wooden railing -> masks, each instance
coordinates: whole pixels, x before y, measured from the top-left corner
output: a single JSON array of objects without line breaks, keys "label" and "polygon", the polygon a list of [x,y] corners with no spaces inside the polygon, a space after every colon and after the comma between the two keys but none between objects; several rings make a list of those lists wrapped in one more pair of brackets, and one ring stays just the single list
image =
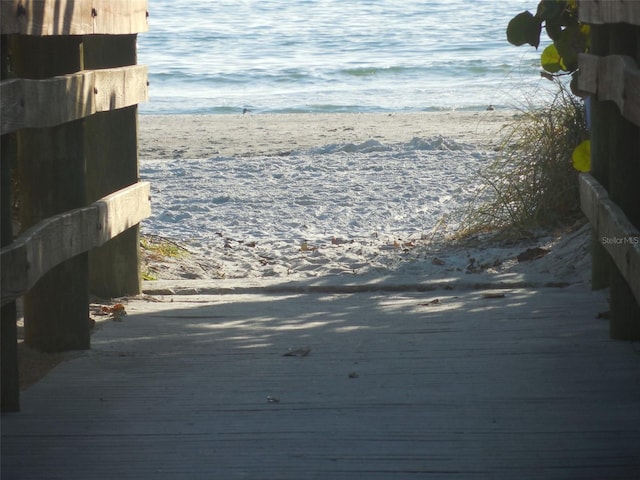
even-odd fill
[{"label": "wooden railing", "polygon": [[25,343],[45,352],[90,348],[89,294],[113,297],[140,293],[141,281],[139,262],[139,222],[150,214],[150,189],[148,183],[138,181],[137,104],[147,100],[147,68],[136,64],[136,34],[147,30],[148,0],[0,0],[0,32],[2,36],[2,75],[0,85],[0,133],[2,137],[2,248],[0,252],[2,312],[2,411],[18,410],[19,404],[17,365],[16,299],[23,299]]},{"label": "wooden railing", "polygon": [[580,20],[591,25],[591,52],[580,56],[579,89],[591,94],[592,162],[590,174],[582,174],[580,181],[581,205],[593,227],[593,268],[592,281],[594,288],[610,287],[610,332],[613,339],[640,340],[640,80],[640,2],[632,0],[601,1],[593,0],[581,0],[579,7]]},{"label": "wooden railing", "polygon": [[149,183],[140,182],[101,199],[89,206],[73,210],[48,218],[21,234],[19,238],[9,246],[2,249],[1,260],[2,304],[6,304],[24,295],[51,269],[67,260],[101,245],[137,224],[149,215]]}]

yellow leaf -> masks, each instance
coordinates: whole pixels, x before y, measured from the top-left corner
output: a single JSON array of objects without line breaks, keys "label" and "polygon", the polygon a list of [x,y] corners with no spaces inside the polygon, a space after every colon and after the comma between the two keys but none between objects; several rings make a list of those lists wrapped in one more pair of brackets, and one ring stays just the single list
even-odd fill
[{"label": "yellow leaf", "polygon": [[541,56],[541,65],[547,72],[552,73],[556,73],[561,70],[565,70],[566,68],[560,55],[555,45],[551,44],[545,48]]},{"label": "yellow leaf", "polygon": [[574,150],[572,154],[572,159],[573,165],[575,169],[581,172],[590,172],[591,163],[590,140],[585,140],[577,146]]}]

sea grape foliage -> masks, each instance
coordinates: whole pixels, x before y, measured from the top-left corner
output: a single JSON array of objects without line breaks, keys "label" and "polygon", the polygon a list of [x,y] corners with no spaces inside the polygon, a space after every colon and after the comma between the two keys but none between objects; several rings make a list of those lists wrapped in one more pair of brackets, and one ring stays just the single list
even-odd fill
[{"label": "sea grape foliage", "polygon": [[[526,10],[512,18],[507,27],[506,35],[509,43],[518,46],[528,44],[537,49],[540,44],[540,39],[543,27],[552,43],[543,50],[541,57],[542,76],[553,81],[562,75],[571,75],[570,91],[579,96],[583,96],[578,88],[578,57],[580,53],[588,52],[590,47],[590,29],[589,25],[581,23],[578,16],[578,0],[540,0],[535,15]],[[590,171],[590,148],[589,140],[584,140],[574,151],[572,157],[574,167],[580,171]]]},{"label": "sea grape foliage", "polygon": [[542,0],[538,5],[535,15],[528,11],[523,12],[512,18],[507,27],[507,40],[512,44],[517,46],[528,44],[538,49],[540,42],[540,38],[543,26],[547,35],[552,41],[543,51],[541,57],[541,65],[547,75],[570,74],[574,75],[578,68],[578,57],[579,53],[587,52],[590,45],[590,30],[589,26],[580,22],[578,18],[578,2],[574,0]]}]

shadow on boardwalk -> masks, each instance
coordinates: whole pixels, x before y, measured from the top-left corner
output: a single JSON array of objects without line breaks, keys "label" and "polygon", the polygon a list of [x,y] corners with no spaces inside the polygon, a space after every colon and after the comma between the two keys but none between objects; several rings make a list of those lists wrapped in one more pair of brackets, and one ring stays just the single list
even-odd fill
[{"label": "shadow on boardwalk", "polygon": [[[595,317],[607,308],[605,296],[577,287],[561,289],[511,289],[501,298],[484,298],[480,291],[317,293],[263,293],[164,297],[163,302],[131,301],[127,307],[130,315],[121,323],[110,323],[94,335],[92,350],[64,363],[23,394],[21,413],[2,417],[2,472],[5,479],[288,479],[395,478],[464,479],[637,479],[640,465],[640,345],[609,341],[607,323]],[[310,347],[308,356],[282,356],[301,347]]]}]

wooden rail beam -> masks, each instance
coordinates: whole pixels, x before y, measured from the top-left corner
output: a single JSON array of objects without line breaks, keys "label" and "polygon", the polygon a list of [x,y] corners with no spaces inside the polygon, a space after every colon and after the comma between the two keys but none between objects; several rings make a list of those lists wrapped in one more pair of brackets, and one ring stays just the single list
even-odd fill
[{"label": "wooden rail beam", "polygon": [[97,234],[94,240],[93,246],[99,246],[114,238],[121,233],[138,224],[150,215],[151,211],[150,202],[150,186],[149,182],[140,182],[107,196],[91,204],[97,208],[99,221]]},{"label": "wooden rail beam", "polygon": [[628,23],[635,25],[640,25],[640,9],[637,8],[637,0],[580,0],[579,14],[579,18],[581,22],[592,24]]},{"label": "wooden rail beam", "polygon": [[613,260],[625,280],[629,286],[636,300],[640,306],[640,231],[632,225],[624,213],[610,198],[606,190],[590,174],[580,174],[580,186],[581,208],[587,217],[597,233],[599,240]]},{"label": "wooden rail beam", "polygon": [[106,34],[119,35],[140,33],[148,30],[148,0],[0,0],[0,34],[18,34],[39,36],[58,35],[73,35]]},{"label": "wooden rail beam", "polygon": [[597,96],[600,101],[613,101],[618,107],[623,116],[636,125],[640,127],[640,70],[633,58],[625,55],[611,55],[603,57],[589,54],[581,54],[579,60],[580,64],[579,79],[579,88],[584,91]]},{"label": "wooden rail beam", "polygon": [[54,267],[71,258],[103,244],[140,222],[150,214],[150,186],[148,182],[140,182],[100,199],[89,206],[72,210],[49,218],[37,224],[25,232],[11,244],[0,251],[2,306],[25,294],[40,278]]},{"label": "wooden rail beam", "polygon": [[42,128],[55,126],[92,115],[96,113],[110,111],[127,107],[146,101],[148,97],[148,88],[147,84],[148,70],[143,64],[123,67],[94,70],[85,70],[75,73],[41,80],[23,79],[13,79],[0,82],[0,134],[5,134],[24,128]]}]

